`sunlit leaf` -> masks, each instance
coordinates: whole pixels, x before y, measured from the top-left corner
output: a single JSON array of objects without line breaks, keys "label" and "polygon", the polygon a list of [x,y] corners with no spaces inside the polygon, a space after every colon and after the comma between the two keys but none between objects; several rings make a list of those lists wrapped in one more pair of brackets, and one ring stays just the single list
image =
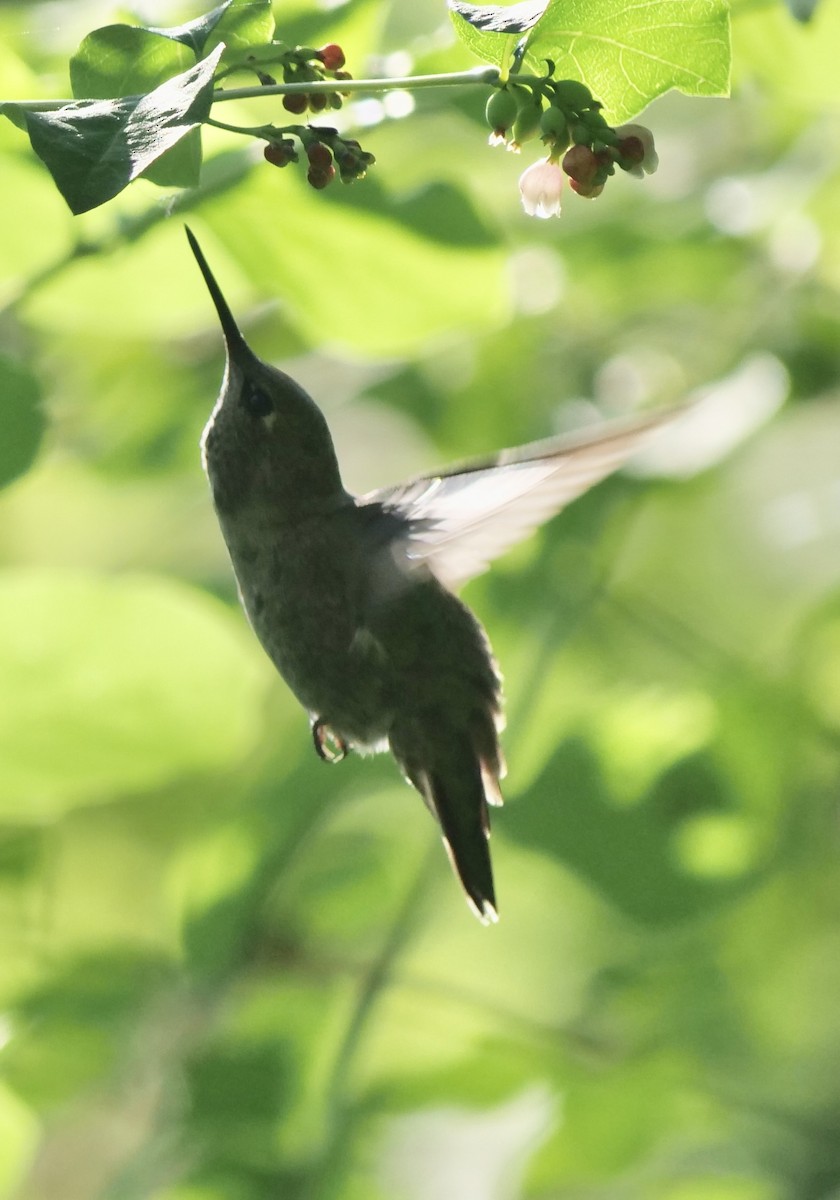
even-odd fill
[{"label": "sunlit leaf", "polygon": [[471,4],[461,0],[448,0],[448,6],[452,12],[477,29],[495,33],[515,34],[522,33],[532,28],[541,18],[548,5],[548,0],[522,0],[518,3],[507,6]]},{"label": "sunlit leaf", "polygon": [[97,29],[86,37],[70,61],[70,76],[74,98],[111,98],[143,94],[150,91],[169,78],[195,65],[195,56],[188,48],[148,30],[123,24],[114,24]]},{"label": "sunlit leaf", "polygon": [[[604,105],[611,120],[618,122],[636,115],[657,96],[673,87],[690,95],[723,95],[728,91],[730,55],[729,44],[728,7],[723,0],[654,0],[642,10],[624,5],[620,0],[592,0],[584,5],[552,0],[526,39],[525,67],[543,74],[548,59],[555,64],[555,78],[581,79]],[[487,21],[481,26],[456,18],[456,29],[471,51],[486,61],[502,66],[509,52],[508,40]]]},{"label": "sunlit leaf", "polygon": [[604,105],[611,120],[618,122],[636,115],[657,96],[673,88],[690,95],[714,96],[727,94],[730,68],[729,11],[725,0],[655,0],[644,8],[644,19],[640,19],[639,10],[618,0],[588,0],[587,4],[574,7],[563,2],[552,3],[528,41],[525,63],[542,72],[547,58],[554,62],[556,77],[581,79]]},{"label": "sunlit leaf", "polygon": [[[312,220],[310,193],[295,177],[265,170],[247,191],[206,206],[201,216],[266,294],[281,301],[293,322],[308,337],[374,354],[398,354],[447,329],[478,329],[495,323],[505,310],[503,255],[495,245],[452,245],[444,230],[442,239],[424,236],[399,220],[396,206],[378,216],[352,204],[331,206],[322,220]],[[459,224],[464,225],[464,208],[460,205]],[[282,214],[282,221],[271,219],[274,210]]]},{"label": "sunlit leaf", "polygon": [[152,578],[104,578],[55,572],[21,570],[0,575],[0,672],[5,683],[0,698],[0,808],[37,819],[76,804],[155,786],[188,774],[232,764],[245,754],[259,732],[261,693],[268,676],[261,668],[257,647],[221,606],[184,586]]}]

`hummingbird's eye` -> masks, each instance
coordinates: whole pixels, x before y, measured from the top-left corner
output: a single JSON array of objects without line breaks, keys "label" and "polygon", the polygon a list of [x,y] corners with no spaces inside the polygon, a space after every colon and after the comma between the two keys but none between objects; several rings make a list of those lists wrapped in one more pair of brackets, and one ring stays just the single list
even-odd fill
[{"label": "hummingbird's eye", "polygon": [[263,418],[273,411],[273,405],[267,392],[249,382],[245,382],[242,394],[242,402],[249,414],[257,418]]}]

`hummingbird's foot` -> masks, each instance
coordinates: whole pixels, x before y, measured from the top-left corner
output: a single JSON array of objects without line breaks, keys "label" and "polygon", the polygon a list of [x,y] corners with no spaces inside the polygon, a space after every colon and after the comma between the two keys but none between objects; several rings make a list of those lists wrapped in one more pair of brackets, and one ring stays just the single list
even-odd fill
[{"label": "hummingbird's foot", "polygon": [[343,738],[332,730],[322,719],[318,718],[312,725],[312,733],[314,746],[317,754],[323,761],[334,763],[342,761],[348,753],[349,747]]}]

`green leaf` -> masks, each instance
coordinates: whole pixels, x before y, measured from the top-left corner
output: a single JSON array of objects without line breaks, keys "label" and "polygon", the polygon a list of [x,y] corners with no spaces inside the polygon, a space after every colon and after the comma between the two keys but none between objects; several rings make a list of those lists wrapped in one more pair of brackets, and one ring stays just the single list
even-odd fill
[{"label": "green leaf", "polygon": [[[194,66],[194,56],[189,48],[149,30],[122,24],[99,28],[85,38],[70,62],[71,87],[75,98],[110,98],[144,95],[174,76]],[[144,177],[162,186],[190,187],[198,182],[201,164],[200,132],[194,130],[143,172]]]},{"label": "green leaf", "polygon": [[250,187],[203,208],[201,215],[250,276],[271,297],[281,296],[292,323],[307,337],[322,343],[326,329],[332,343],[370,354],[399,354],[451,329],[479,329],[496,323],[505,310],[504,253],[498,245],[480,243],[454,245],[406,227],[395,203],[387,213],[367,212],[353,203],[337,200],[320,220],[313,221],[311,190],[295,176],[268,170],[256,174]]},{"label": "green leaf", "polygon": [[185,71],[195,64],[195,57],[188,48],[149,30],[123,24],[115,24],[97,29],[85,38],[70,62],[70,77],[73,95],[76,99],[89,98],[104,99],[145,94],[175,75]]},{"label": "green leaf", "polygon": [[275,23],[270,0],[234,0],[223,15],[208,42],[211,47],[222,41],[225,46],[225,59],[236,56],[243,48],[263,45],[271,41],[275,32]]},{"label": "green leaf", "polygon": [[43,570],[19,570],[0,573],[0,745],[0,813],[42,820],[75,805],[160,786],[189,774],[229,767],[247,753],[260,731],[263,687],[271,678],[243,624],[221,604],[184,585],[148,577],[107,577]]},{"label": "green leaf", "polygon": [[0,427],[4,431],[0,443],[0,487],[4,486],[28,470],[38,451],[45,427],[44,417],[40,406],[40,389],[35,377],[20,364],[4,356],[0,356]]},{"label": "green leaf", "polygon": [[112,198],[202,122],[209,113],[213,94],[213,77],[224,47],[219,46],[200,63],[142,96],[69,105],[50,113],[26,112],[26,123],[33,149],[45,163],[74,214],[90,210]]},{"label": "green leaf", "polygon": [[[688,812],[724,811],[729,800],[722,777],[704,755],[675,765],[658,780],[644,802],[627,810],[616,803],[600,773],[598,762],[590,747],[581,739],[569,739],[558,747],[542,775],[529,789],[528,803],[512,806],[505,820],[505,835],[539,852],[558,858],[588,880],[600,893],[635,920],[653,925],[679,922],[709,909],[711,905],[730,897],[738,887],[737,883],[699,879],[679,869],[674,851],[674,822],[662,817],[682,804]],[[569,790],[563,807],[557,808],[556,795],[559,779]]]},{"label": "green leaf", "polygon": [[6,116],[12,123],[22,130],[26,130],[26,122],[24,110],[17,104],[13,102],[0,102],[0,115]]},{"label": "green leaf", "polygon": [[549,0],[525,0],[507,7],[495,5],[477,5],[458,0],[448,0],[448,6],[452,12],[461,17],[473,27],[489,32],[512,34],[525,32],[530,29],[539,21],[547,7]]},{"label": "green leaf", "polygon": [[147,31],[178,42],[192,50],[197,59],[202,55],[206,42],[215,29],[226,12],[231,6],[234,0],[225,0],[222,4],[205,14],[194,20],[175,27],[147,27]]},{"label": "green leaf", "polygon": [[726,95],[729,87],[730,55],[728,6],[724,0],[654,0],[641,10],[617,0],[588,0],[584,6],[553,2],[528,43],[525,63],[537,70],[544,70],[546,58],[555,61],[557,77],[581,78],[617,122],[632,118],[657,96],[673,88],[690,95]]},{"label": "green leaf", "polygon": [[[547,58],[555,63],[555,77],[581,79],[604,105],[613,122],[628,121],[659,95],[673,88],[691,95],[726,95],[729,87],[730,52],[728,8],[724,0],[653,0],[642,9],[627,6],[620,0],[553,0],[528,37],[524,65],[533,71],[544,72]],[[506,56],[506,39],[501,33],[477,29],[461,20],[455,22],[460,39],[477,55],[499,66]]]},{"label": "green leaf", "polygon": [[225,60],[244,48],[262,45],[271,41],[275,30],[275,25],[270,0],[227,0],[223,4],[201,17],[180,26],[167,28],[148,27],[148,31],[181,43],[192,49],[197,57],[222,42],[226,43]]}]

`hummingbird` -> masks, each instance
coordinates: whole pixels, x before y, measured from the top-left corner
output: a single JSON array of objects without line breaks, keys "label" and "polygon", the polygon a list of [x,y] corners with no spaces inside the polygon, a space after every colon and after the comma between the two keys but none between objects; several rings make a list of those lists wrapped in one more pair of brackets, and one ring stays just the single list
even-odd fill
[{"label": "hummingbird", "polygon": [[454,590],[485,570],[492,560],[620,466],[679,409],[669,409],[579,435],[545,439],[356,497],[344,488],[327,420],[313,399],[289,375],[259,358],[248,346],[191,230],[185,231],[221,323],[227,359],[220,393],[201,438],[202,461],[246,616],[268,656],[308,715],[315,749],[323,760],[338,761],[352,749],[363,753],[389,750],[440,826],[445,847],[472,909],[485,925],[498,919],[488,838],[490,806],[500,805],[505,764],[498,737],[503,726],[501,678],[484,628]]}]

